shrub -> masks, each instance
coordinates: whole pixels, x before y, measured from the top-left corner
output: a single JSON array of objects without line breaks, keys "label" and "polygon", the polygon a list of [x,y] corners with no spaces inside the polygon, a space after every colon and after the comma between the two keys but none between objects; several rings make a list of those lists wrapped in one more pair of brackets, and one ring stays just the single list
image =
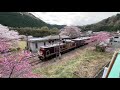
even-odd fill
[{"label": "shrub", "polygon": [[96,47],[96,51],[103,52],[105,52],[106,47],[102,45],[98,45],[97,43]]}]

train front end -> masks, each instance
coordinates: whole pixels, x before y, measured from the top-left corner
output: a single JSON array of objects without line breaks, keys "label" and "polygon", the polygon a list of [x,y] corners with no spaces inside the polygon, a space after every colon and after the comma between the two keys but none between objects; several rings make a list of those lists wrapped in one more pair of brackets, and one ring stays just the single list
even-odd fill
[{"label": "train front end", "polygon": [[45,58],[45,49],[41,47],[38,51],[38,56],[40,60],[44,60]]}]

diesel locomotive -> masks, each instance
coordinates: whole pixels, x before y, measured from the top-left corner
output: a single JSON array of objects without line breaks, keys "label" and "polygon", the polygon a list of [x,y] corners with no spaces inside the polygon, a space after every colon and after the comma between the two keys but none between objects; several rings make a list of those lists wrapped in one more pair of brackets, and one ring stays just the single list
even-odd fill
[{"label": "diesel locomotive", "polygon": [[44,60],[47,58],[48,58],[55,55],[59,55],[60,52],[61,54],[69,51],[73,49],[78,48],[81,46],[85,45],[91,42],[92,42],[91,37],[83,37],[74,39],[69,40],[71,39],[63,40],[60,42],[55,44],[47,45],[49,46],[45,45],[47,46],[41,46],[39,50],[38,51],[38,55],[39,59],[43,61]]}]

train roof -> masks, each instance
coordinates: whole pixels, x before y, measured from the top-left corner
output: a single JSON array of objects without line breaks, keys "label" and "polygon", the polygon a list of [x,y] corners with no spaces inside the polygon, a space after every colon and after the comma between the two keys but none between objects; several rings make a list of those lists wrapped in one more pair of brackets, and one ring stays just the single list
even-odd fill
[{"label": "train roof", "polygon": [[84,40],[92,38],[90,37],[79,37],[81,38],[71,39],[74,40]]},{"label": "train roof", "polygon": [[32,38],[27,41],[30,41],[32,42],[37,41],[45,41],[47,39],[43,38]]},{"label": "train roof", "polygon": [[[52,47],[59,46],[59,43],[55,43],[57,44],[46,45],[44,46],[40,46],[40,48],[48,48]],[[60,43],[60,45],[64,45],[64,43]]]},{"label": "train roof", "polygon": [[65,42],[75,42],[69,39],[66,39]]}]

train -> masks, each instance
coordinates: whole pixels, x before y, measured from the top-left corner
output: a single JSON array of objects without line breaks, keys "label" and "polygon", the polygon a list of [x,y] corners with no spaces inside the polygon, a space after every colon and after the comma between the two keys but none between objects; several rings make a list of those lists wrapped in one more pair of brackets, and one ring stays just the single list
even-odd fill
[{"label": "train", "polygon": [[92,37],[80,37],[82,38],[69,39],[63,40],[59,43],[54,44],[47,46],[41,46],[39,50],[38,51],[38,55],[39,59],[43,61],[47,58],[51,57],[52,56],[59,55],[59,53],[62,54],[69,51],[74,49],[77,48],[81,47],[82,46],[86,45],[91,42],[93,42],[91,38]]}]

